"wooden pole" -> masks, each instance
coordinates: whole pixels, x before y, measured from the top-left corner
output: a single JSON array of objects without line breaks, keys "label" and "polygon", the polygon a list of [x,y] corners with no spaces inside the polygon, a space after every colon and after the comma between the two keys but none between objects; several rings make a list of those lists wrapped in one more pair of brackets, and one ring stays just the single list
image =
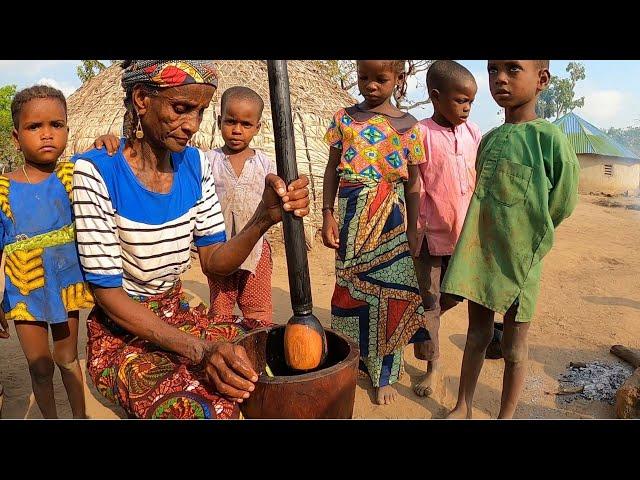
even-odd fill
[{"label": "wooden pole", "polygon": [[[289,367],[295,370],[311,370],[318,367],[326,359],[327,345],[324,330],[316,317],[312,314],[312,297],[303,222],[302,218],[295,217],[292,212],[283,212],[283,228],[291,301],[294,316],[289,320],[285,333],[285,358]],[[291,107],[288,75],[286,60],[269,60],[267,62],[276,156],[277,174],[288,184],[299,177],[296,160],[294,128]]]},{"label": "wooden pole", "polygon": [[[288,184],[298,178],[298,172],[296,158],[294,130],[290,102],[289,85],[286,61],[280,60],[269,60],[268,65],[269,84],[275,143],[277,174]],[[283,225],[291,300],[294,315],[306,315],[312,313],[312,298],[303,222],[302,218],[296,217],[291,213],[283,212]]]}]

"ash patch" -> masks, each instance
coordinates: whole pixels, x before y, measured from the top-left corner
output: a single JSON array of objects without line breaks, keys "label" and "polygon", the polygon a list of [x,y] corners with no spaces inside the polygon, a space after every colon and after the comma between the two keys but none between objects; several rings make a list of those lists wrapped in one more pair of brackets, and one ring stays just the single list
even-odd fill
[{"label": "ash patch", "polygon": [[577,389],[582,388],[580,392],[564,395],[559,398],[562,402],[569,403],[579,398],[590,400],[595,400],[608,403],[612,406],[615,402],[615,395],[618,389],[633,372],[633,368],[625,363],[618,363],[608,364],[595,361],[593,362],[580,365],[572,365],[561,375],[559,379],[561,391],[573,391]]}]

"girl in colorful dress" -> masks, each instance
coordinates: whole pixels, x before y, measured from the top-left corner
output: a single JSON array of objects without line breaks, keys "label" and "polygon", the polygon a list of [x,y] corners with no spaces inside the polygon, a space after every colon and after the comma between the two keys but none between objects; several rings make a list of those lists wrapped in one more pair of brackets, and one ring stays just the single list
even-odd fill
[{"label": "girl in colorful dress", "polygon": [[[21,91],[14,97],[11,108],[14,127],[13,136],[16,146],[24,154],[25,164],[16,171],[0,176],[0,245],[5,255],[5,291],[0,316],[14,321],[17,334],[29,367],[34,396],[44,418],[57,418],[53,387],[54,361],[59,367],[74,418],[85,418],[84,382],[77,354],[78,309],[93,306],[93,297],[83,280],[75,242],[75,232],[71,204],[73,164],[69,162],[57,162],[66,146],[68,134],[66,100],[59,90],[46,86],[37,85]],[[53,338],[53,353],[49,350],[48,333],[50,326]]]},{"label": "girl in colorful dress", "polygon": [[[405,231],[405,204],[404,183],[409,182],[408,165],[423,163],[424,156],[420,131],[415,118],[392,105],[390,101],[395,92],[401,97],[406,90],[405,60],[379,61],[357,61],[359,91],[365,99],[361,104],[341,109],[335,114],[324,139],[331,148],[324,177],[323,200],[323,242],[328,247],[336,249],[336,284],[331,303],[332,327],[359,342],[362,369],[368,373],[376,390],[377,404],[390,404],[398,394],[391,385],[399,380],[403,367],[403,349],[407,344],[428,339],[426,320]],[[418,209],[418,195],[414,195],[407,205],[408,209]],[[334,215],[335,194],[338,193],[337,220]]]}]

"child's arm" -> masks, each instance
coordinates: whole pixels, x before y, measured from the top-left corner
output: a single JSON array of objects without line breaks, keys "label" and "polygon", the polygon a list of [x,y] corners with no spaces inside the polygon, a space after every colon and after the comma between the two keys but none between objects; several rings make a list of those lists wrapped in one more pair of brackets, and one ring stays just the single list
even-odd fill
[{"label": "child's arm", "polygon": [[323,217],[322,238],[325,246],[336,249],[339,247],[339,230],[338,225],[335,219],[333,210],[338,187],[338,178],[337,169],[340,163],[342,153],[340,149],[332,147],[330,148],[329,159],[324,173],[323,190],[323,207],[322,211]]},{"label": "child's arm", "polygon": [[0,339],[5,339],[10,337],[9,331],[8,324],[7,320],[6,320],[4,311],[0,308]]},{"label": "child's arm", "polygon": [[[5,314],[1,306],[0,307],[0,339],[5,339],[10,337],[8,324],[6,319]],[[0,223],[0,236],[3,236],[1,221]],[[0,261],[3,256],[3,247],[0,251]]]},{"label": "child's arm", "polygon": [[94,146],[96,149],[100,149],[104,146],[106,149],[109,156],[112,156],[118,149],[120,144],[120,140],[116,136],[112,134],[106,134],[98,137],[94,142]]},{"label": "child's arm", "polygon": [[408,172],[409,178],[405,185],[405,192],[407,215],[407,225],[406,232],[410,251],[412,256],[418,256],[417,245],[417,227],[420,205],[421,181],[422,174],[421,170],[424,169],[430,155],[430,146],[429,133],[427,127],[418,123],[414,127],[417,139],[410,145],[408,159]]},{"label": "child's arm", "polygon": [[421,179],[420,178],[420,169],[419,165],[408,165],[409,179],[407,183],[406,192],[407,218],[407,237],[411,254],[417,257],[420,253],[416,251],[417,235],[417,225],[419,208]]},{"label": "child's arm", "polygon": [[566,218],[570,216],[576,206],[578,199],[579,162],[573,149],[564,135],[559,135],[555,140],[553,146],[552,170],[553,174],[551,180],[553,186],[549,194],[549,212],[555,229]]},{"label": "child's arm", "polygon": [[[0,306],[0,339],[5,339],[10,337],[8,323],[5,317],[5,314],[2,308]],[[2,258],[2,254],[3,254],[2,250],[0,250],[0,259]]]}]

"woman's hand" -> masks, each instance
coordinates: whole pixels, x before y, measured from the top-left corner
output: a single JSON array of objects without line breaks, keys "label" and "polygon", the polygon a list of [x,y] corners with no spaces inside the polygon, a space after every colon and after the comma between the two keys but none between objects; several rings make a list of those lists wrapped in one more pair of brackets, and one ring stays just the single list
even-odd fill
[{"label": "woman's hand", "polygon": [[292,182],[287,189],[283,180],[274,174],[268,174],[265,180],[265,187],[262,198],[262,202],[269,219],[272,224],[279,223],[282,219],[282,207],[285,211],[292,212],[295,216],[302,217],[308,215],[309,211],[309,191],[307,187],[309,183],[308,178],[303,175]]},{"label": "woman's hand", "polygon": [[97,149],[102,149],[103,145],[105,147],[108,155],[111,156],[118,150],[120,144],[120,140],[115,136],[111,134],[106,134],[98,137],[94,142],[94,147]]},{"label": "woman's hand", "polygon": [[323,219],[322,234],[323,244],[327,247],[334,249],[339,248],[339,228],[332,211],[328,209],[324,211]]},{"label": "woman's hand", "polygon": [[243,347],[226,341],[205,342],[205,348],[202,362],[208,379],[214,387],[217,392],[235,402],[242,403],[254,389],[254,384],[258,379],[258,375],[254,371]]}]

